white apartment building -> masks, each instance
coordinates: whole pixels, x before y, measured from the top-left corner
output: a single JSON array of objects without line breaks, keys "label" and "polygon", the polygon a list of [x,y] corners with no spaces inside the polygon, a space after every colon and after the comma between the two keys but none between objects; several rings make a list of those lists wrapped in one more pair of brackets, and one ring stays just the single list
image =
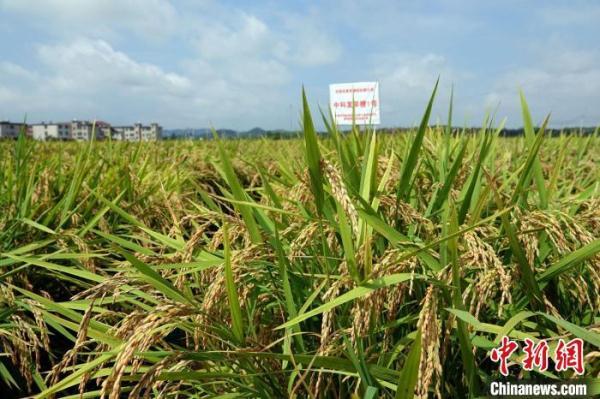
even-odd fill
[{"label": "white apartment building", "polygon": [[141,123],[137,123],[130,126],[121,126],[113,128],[114,132],[113,139],[122,140],[129,141],[150,141],[159,140],[162,135],[162,127],[156,123],[153,123],[149,125],[142,125]]},{"label": "white apartment building", "polygon": [[110,130],[110,134],[107,134],[107,132],[103,133],[105,137],[109,137],[113,140],[117,141],[121,141],[124,140],[123,129],[121,128],[115,127],[111,127]]},{"label": "white apartment building", "polygon": [[33,139],[41,141],[52,140],[68,140],[71,138],[70,127],[70,123],[42,123],[40,124],[35,124],[31,126],[32,135]]},{"label": "white apartment building", "polygon": [[0,121],[0,139],[11,138],[17,138],[22,130],[27,130],[27,126],[22,123],[14,123],[6,121]]},{"label": "white apartment building", "polygon": [[96,121],[95,127],[96,129],[96,138],[99,139],[103,139],[108,137],[112,137],[113,130],[112,126],[108,123],[103,121]]},{"label": "white apartment building", "polygon": [[94,135],[96,140],[102,140],[106,138],[111,138],[112,140],[139,141],[153,141],[160,140],[162,136],[162,127],[156,123],[145,125],[138,123],[128,126],[123,126],[113,127],[109,123],[101,121],[94,122],[73,120],[72,122],[45,122],[29,125],[21,123],[14,123],[6,121],[0,121],[0,139],[13,138],[17,138],[22,130],[29,137],[39,141],[56,140],[90,141]]},{"label": "white apartment building", "polygon": [[152,123],[148,126],[142,126],[141,131],[141,140],[144,141],[151,141],[160,140],[162,135],[162,127],[156,123]]},{"label": "white apartment building", "polygon": [[140,141],[141,135],[141,130],[142,124],[138,123],[131,126],[123,126],[113,127],[119,137],[120,136],[119,140],[132,141]]},{"label": "white apartment building", "polygon": [[73,120],[70,125],[71,129],[71,139],[78,141],[90,141],[95,133],[96,140],[102,140],[104,137],[103,133],[103,129],[96,127],[93,122],[87,121],[79,121]]}]

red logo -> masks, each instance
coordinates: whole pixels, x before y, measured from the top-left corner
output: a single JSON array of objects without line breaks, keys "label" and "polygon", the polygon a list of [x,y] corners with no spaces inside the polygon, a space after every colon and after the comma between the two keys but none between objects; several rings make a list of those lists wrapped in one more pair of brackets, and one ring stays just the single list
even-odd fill
[{"label": "red logo", "polygon": [[584,373],[583,354],[583,341],[578,338],[572,340],[567,343],[562,339],[560,339],[555,353],[556,371],[564,371],[570,368],[580,375]]},{"label": "red logo", "polygon": [[[573,370],[579,375],[584,374],[583,351],[583,339],[577,338],[566,342],[562,339],[558,339],[558,344],[554,354],[555,371],[560,371]],[[523,349],[525,356],[521,364],[523,369],[530,371],[536,369],[543,372],[548,370],[549,346],[546,340],[541,340],[537,344],[532,340],[526,337]],[[516,352],[519,347],[518,343],[505,336],[502,339],[499,347],[492,350],[490,354],[490,359],[495,362],[499,362],[499,370],[502,375],[508,376],[508,360],[512,354]]]},{"label": "red logo", "polygon": [[537,345],[530,339],[526,337],[524,351],[526,356],[522,364],[524,369],[530,371],[536,366],[540,371],[546,371],[548,368],[548,345],[546,340],[539,341]]},{"label": "red logo", "polygon": [[516,342],[510,340],[508,337],[504,336],[502,339],[500,347],[492,350],[490,357],[492,361],[496,362],[500,361],[499,371],[505,376],[508,376],[508,370],[507,361],[510,356],[517,350],[519,346]]}]

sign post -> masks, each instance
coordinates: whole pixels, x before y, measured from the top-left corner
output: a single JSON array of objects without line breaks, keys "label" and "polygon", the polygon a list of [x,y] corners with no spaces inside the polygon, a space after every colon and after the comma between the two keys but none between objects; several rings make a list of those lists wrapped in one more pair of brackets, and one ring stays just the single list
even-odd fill
[{"label": "sign post", "polygon": [[330,92],[330,108],[337,125],[351,125],[353,122],[358,125],[374,125],[380,123],[379,82],[355,82],[353,83],[332,84],[329,86]]}]

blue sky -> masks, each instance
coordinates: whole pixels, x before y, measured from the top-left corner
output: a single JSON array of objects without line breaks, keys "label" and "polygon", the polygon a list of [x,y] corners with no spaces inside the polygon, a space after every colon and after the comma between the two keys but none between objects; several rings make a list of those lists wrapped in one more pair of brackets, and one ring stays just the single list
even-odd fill
[{"label": "blue sky", "polygon": [[97,0],[0,0],[0,119],[22,120],[26,113],[29,121],[99,118],[116,124],[157,121],[169,128],[210,126],[248,129],[258,125],[265,128],[296,128],[298,124],[301,85],[305,85],[311,104],[327,107],[329,83],[376,80],[380,82],[382,126],[409,126],[418,123],[437,76],[441,77],[439,94],[433,114],[434,120],[445,121],[451,85],[455,92],[454,121],[458,124],[478,125],[487,111],[497,112],[497,120],[506,117],[508,126],[521,126],[518,90],[523,88],[537,123],[551,112],[551,125],[600,125],[600,1],[378,1],[287,1]]}]

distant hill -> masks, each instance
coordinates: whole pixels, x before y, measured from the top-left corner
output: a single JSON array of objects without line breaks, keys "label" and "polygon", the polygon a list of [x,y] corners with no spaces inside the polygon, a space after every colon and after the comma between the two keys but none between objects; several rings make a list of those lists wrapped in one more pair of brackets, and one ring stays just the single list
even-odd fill
[{"label": "distant hill", "polygon": [[[238,131],[231,129],[217,129],[216,131],[219,137],[228,138],[249,138],[266,137],[274,139],[283,139],[297,137],[298,131],[278,130],[266,130],[259,127],[256,127],[246,131]],[[185,129],[163,129],[163,139],[213,139],[212,130],[208,128],[189,128]],[[556,136],[562,133],[567,134],[576,134],[589,135],[598,132],[598,128],[590,127],[574,128],[576,127],[567,127],[562,129],[552,128],[547,128],[545,134],[548,136]],[[392,134],[405,133],[414,130],[414,128],[399,127],[393,128],[385,127],[381,127],[377,129],[380,134]],[[508,129],[504,128],[500,133],[501,136],[506,136],[510,137],[524,135],[523,128]],[[476,134],[480,131],[480,127],[473,126],[465,128],[453,127],[453,132],[463,132],[469,134]],[[341,132],[345,132],[349,129],[342,129]],[[318,134],[327,134],[324,132],[318,132]]]},{"label": "distant hill", "polygon": [[189,138],[194,139],[203,138],[211,136],[211,131],[207,128],[187,128],[183,129],[163,129],[163,133],[162,135],[163,139],[178,139]]},{"label": "distant hill", "polygon": [[[216,129],[217,134],[221,137],[226,138],[247,138],[260,137],[280,138],[293,137],[298,133],[282,130],[266,130],[259,127],[256,127],[246,131],[238,131],[231,129]],[[213,135],[211,129],[207,128],[186,128],[184,129],[164,129],[162,137],[167,140],[170,139],[212,139]]]},{"label": "distant hill", "polygon": [[267,131],[259,127],[255,127],[255,128],[249,130],[243,133],[246,135],[253,136],[261,136],[267,134],[265,133],[269,133]]}]

